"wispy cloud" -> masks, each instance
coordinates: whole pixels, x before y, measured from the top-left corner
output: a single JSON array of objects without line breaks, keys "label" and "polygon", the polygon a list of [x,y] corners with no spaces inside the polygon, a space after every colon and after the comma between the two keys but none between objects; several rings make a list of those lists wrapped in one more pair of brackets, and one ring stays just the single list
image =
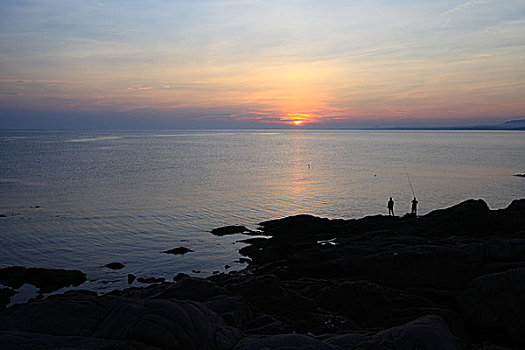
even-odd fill
[{"label": "wispy cloud", "polygon": [[139,85],[135,85],[127,88],[127,90],[134,91],[144,91],[151,90],[154,88],[151,86],[145,86]]},{"label": "wispy cloud", "polygon": [[477,4],[484,4],[492,2],[489,0],[469,0],[454,7],[442,13],[441,16],[446,16],[459,12],[467,10],[473,6]]}]

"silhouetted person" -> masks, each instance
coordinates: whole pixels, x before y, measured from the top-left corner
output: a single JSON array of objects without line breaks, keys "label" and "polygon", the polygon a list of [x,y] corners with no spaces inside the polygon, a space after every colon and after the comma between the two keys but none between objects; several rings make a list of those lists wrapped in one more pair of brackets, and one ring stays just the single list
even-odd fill
[{"label": "silhouetted person", "polygon": [[414,198],[411,203],[412,203],[411,208],[411,214],[413,214],[417,216],[417,206],[418,202],[415,197]]},{"label": "silhouetted person", "polygon": [[387,204],[387,206],[389,214],[389,216],[394,216],[394,202],[391,196]]}]

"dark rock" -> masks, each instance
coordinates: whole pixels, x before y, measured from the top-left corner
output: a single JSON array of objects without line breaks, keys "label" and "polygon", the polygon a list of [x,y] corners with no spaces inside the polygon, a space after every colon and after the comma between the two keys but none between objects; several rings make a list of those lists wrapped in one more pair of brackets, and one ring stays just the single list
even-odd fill
[{"label": "dark rock", "polygon": [[194,251],[190,249],[185,247],[177,247],[179,248],[174,248],[170,250],[164,251],[162,253],[178,255],[176,254],[185,254],[189,252],[193,252]]},{"label": "dark rock", "polygon": [[472,287],[465,291],[458,299],[458,303],[467,322],[468,327],[472,329],[479,334],[490,335],[504,334],[522,346],[525,346],[525,305],[525,267],[520,269],[510,270],[505,272],[486,275],[476,278],[472,283]]},{"label": "dark rock", "polygon": [[6,215],[2,214],[0,214],[0,217],[4,218],[7,217]]},{"label": "dark rock", "polygon": [[177,283],[169,285],[154,295],[155,298],[168,299],[176,298],[177,299],[198,301],[202,301],[217,295],[221,295],[226,294],[226,290],[208,280],[197,278],[193,278],[189,276],[180,280]]},{"label": "dark rock", "polygon": [[525,212],[525,199],[516,199],[518,200],[513,200],[510,205],[506,208],[506,211],[519,212]]},{"label": "dark rock", "polygon": [[434,315],[427,315],[407,324],[382,331],[376,334],[373,338],[378,346],[381,344],[390,344],[390,349],[424,349],[459,350],[461,348],[452,335],[446,323],[441,317]]},{"label": "dark rock", "polygon": [[220,271],[216,270],[211,272],[213,273],[211,274],[214,274],[215,275],[220,273]]},{"label": "dark rock", "polygon": [[225,265],[224,268],[226,269],[228,269],[232,266],[228,265]]},{"label": "dark rock", "polygon": [[520,177],[524,177],[525,179],[525,174],[515,174],[512,176]]},{"label": "dark rock", "polygon": [[0,342],[2,345],[2,349],[9,350],[27,349],[36,350],[61,349],[67,349],[90,350],[94,349],[101,350],[110,350],[114,349],[125,350],[160,350],[160,348],[151,346],[144,343],[131,340],[122,341],[97,338],[82,336],[62,336],[14,331],[0,331]]},{"label": "dark rock", "polygon": [[0,269],[0,283],[7,286],[15,288],[19,288],[26,283],[31,284],[39,288],[39,293],[48,293],[64,287],[73,286],[78,286],[86,281],[86,276],[83,272],[76,270],[47,269],[39,268],[26,268],[18,266],[17,266]]},{"label": "dark rock", "polygon": [[113,262],[105,265],[107,268],[115,270],[119,270],[125,267],[125,265],[119,262]]},{"label": "dark rock", "polygon": [[308,336],[299,334],[283,334],[285,335],[263,336],[252,336],[244,338],[236,344],[233,350],[257,350],[264,349],[281,350],[298,349],[321,350],[338,350],[340,349],[328,343],[320,341]]},{"label": "dark rock", "polygon": [[[361,333],[353,332],[347,332],[349,333],[334,335],[329,337],[324,341],[335,346],[341,349],[359,349],[359,344],[365,344],[369,342],[369,338]],[[364,345],[362,348],[367,349]]]},{"label": "dark rock", "polygon": [[217,228],[211,230],[211,233],[215,235],[220,236],[235,234],[241,233],[250,234],[256,234],[254,231],[250,230],[243,226],[237,225],[231,225],[233,226],[228,226]]},{"label": "dark rock", "polygon": [[178,273],[177,275],[173,277],[173,281],[178,281],[184,278],[191,277],[187,274],[183,273]]},{"label": "dark rock", "polygon": [[483,201],[470,200],[449,208],[418,217],[390,217],[379,215],[353,220],[331,220],[302,215],[261,223],[264,239],[256,238],[240,250],[249,264],[243,271],[215,274],[205,279],[179,274],[173,278],[177,281],[112,291],[103,295],[76,291],[0,311],[0,331],[5,332],[32,332],[28,338],[62,346],[63,337],[86,337],[86,344],[103,347],[120,346],[123,341],[129,347],[237,349],[281,348],[346,349],[458,349],[457,337],[464,348],[482,349],[523,348],[525,291],[525,200],[516,200],[505,209],[490,210]]},{"label": "dark rock", "polygon": [[243,297],[236,296],[218,295],[205,300],[204,304],[213,311],[220,315],[228,325],[242,329],[244,329],[253,317],[253,311],[251,307]]},{"label": "dark rock", "polygon": [[236,263],[241,263],[239,264],[247,263],[247,264],[251,262],[251,259],[242,257],[234,261]]},{"label": "dark rock", "polygon": [[[28,332],[35,336],[42,334],[58,337],[89,337],[95,344],[99,338],[113,341],[134,342],[145,344],[149,347],[169,349],[231,349],[242,336],[242,332],[225,324],[221,317],[214,313],[203,304],[190,301],[128,298],[111,295],[95,296],[90,294],[74,292],[56,296],[7,309],[0,313],[0,329],[3,337],[15,336],[21,332]],[[52,344],[59,344],[71,339],[52,339]],[[14,344],[21,342],[14,340]]]},{"label": "dark rock", "polygon": [[161,277],[139,277],[137,280],[138,282],[148,284],[164,282],[165,280],[165,278]]},{"label": "dark rock", "polygon": [[464,218],[475,217],[480,217],[489,216],[490,210],[486,202],[482,200],[476,200],[472,199],[460,203],[456,205],[449,208],[436,210],[430,213],[425,216],[427,218],[445,220],[460,220]]},{"label": "dark rock", "polygon": [[201,273],[201,271],[197,269],[193,269],[195,270],[192,270],[192,272],[197,274],[200,273]]},{"label": "dark rock", "polygon": [[136,276],[132,274],[128,274],[127,277],[128,284],[132,284],[135,281],[136,277]]},{"label": "dark rock", "polygon": [[11,297],[16,294],[16,291],[12,289],[8,288],[0,288],[0,309],[2,309],[6,307],[10,302]]}]

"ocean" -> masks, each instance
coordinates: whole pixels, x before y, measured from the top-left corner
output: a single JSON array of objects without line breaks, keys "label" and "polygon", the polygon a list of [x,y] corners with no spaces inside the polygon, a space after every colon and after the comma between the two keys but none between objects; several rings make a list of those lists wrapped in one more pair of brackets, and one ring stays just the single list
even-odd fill
[{"label": "ocean", "polygon": [[[525,198],[525,179],[512,175],[525,172],[525,131],[314,131],[299,130],[159,131],[0,131],[0,222],[0,267],[14,266],[77,269],[87,273],[89,281],[81,287],[101,292],[127,286],[127,275],[164,277],[169,280],[179,272],[200,276],[241,269],[246,265],[237,262],[244,235],[216,237],[208,232],[215,227],[240,224],[254,229],[262,221],[303,213],[332,218],[358,218],[368,215],[387,214],[386,204],[389,197],[394,198],[396,215],[407,213],[413,196],[409,178],[419,202],[419,213],[423,214],[473,198],[483,198],[492,209],[507,207],[514,198]],[[181,245],[195,251],[184,255],[168,255],[161,252]],[[103,265],[115,261],[126,264],[121,271],[110,270]]]}]

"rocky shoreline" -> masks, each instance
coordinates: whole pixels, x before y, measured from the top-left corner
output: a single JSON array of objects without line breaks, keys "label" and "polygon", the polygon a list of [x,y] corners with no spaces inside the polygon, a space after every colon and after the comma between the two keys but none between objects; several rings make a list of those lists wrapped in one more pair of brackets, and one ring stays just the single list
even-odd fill
[{"label": "rocky shoreline", "polygon": [[417,218],[409,215],[403,217],[373,216],[355,220],[332,220],[302,215],[260,223],[260,232],[249,231],[240,226],[215,229],[213,233],[223,235],[241,232],[263,235],[247,238],[248,246],[239,251],[252,261],[244,271],[215,275],[204,279],[178,275],[177,281],[119,290],[101,295],[86,291],[71,291],[7,308],[0,313],[0,343],[3,349],[45,349],[54,348],[89,349],[333,349],[525,349],[525,199],[513,201],[506,209],[490,210],[483,200],[468,200],[450,208],[435,211]]}]

